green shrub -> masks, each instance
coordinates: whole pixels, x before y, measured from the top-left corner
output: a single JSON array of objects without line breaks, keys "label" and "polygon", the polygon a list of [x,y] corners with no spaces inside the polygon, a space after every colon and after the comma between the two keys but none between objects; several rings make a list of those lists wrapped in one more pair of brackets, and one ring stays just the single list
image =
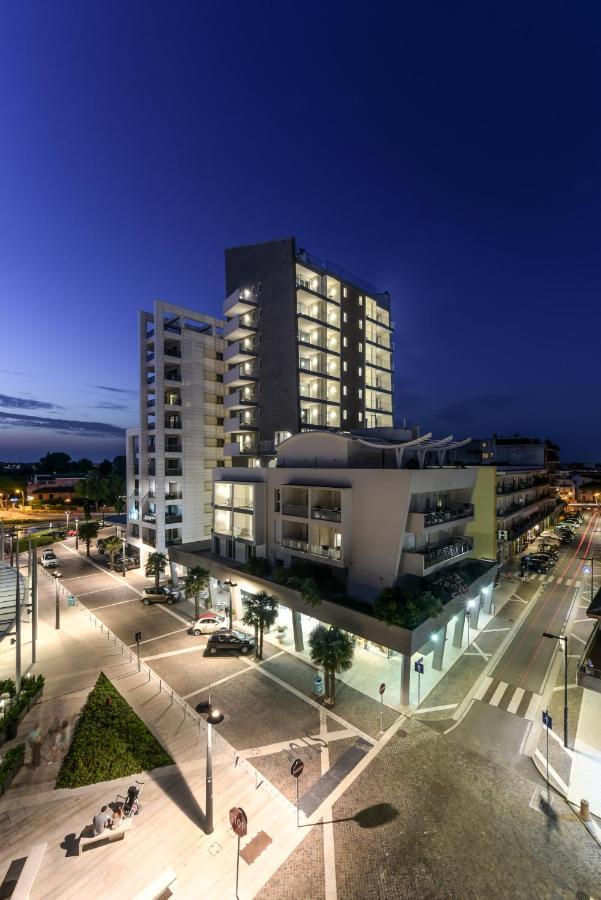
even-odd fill
[{"label": "green shrub", "polygon": [[[21,691],[15,700],[14,683],[10,678],[3,683],[8,685],[6,688],[11,695],[13,701],[8,709],[2,722],[3,728],[18,720],[27,708],[32,699],[39,690],[43,687],[45,679],[43,675],[35,676],[24,676],[21,683]],[[10,684],[14,687],[11,693]]]},{"label": "green shrub", "polygon": [[23,764],[25,752],[25,744],[21,743],[10,749],[5,753],[0,764],[0,785],[4,785],[4,782]]},{"label": "green shrub", "polygon": [[56,783],[57,788],[73,788],[119,778],[174,763],[170,757],[108,679],[101,673],[82,710],[68,754],[64,761]]},{"label": "green shrub", "polygon": [[249,558],[246,564],[241,567],[243,571],[251,575],[255,575],[261,577],[265,577],[270,575],[272,571],[271,563],[267,559],[259,557]]},{"label": "green shrub", "polygon": [[374,606],[374,614],[388,624],[410,629],[417,627],[429,618],[434,618],[442,612],[443,608],[442,602],[430,592],[407,589],[403,589],[397,586],[384,588],[376,599]]}]

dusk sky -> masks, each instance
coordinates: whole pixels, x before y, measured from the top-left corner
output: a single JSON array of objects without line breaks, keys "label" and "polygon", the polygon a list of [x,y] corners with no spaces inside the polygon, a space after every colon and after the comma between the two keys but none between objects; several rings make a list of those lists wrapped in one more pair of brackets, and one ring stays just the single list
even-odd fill
[{"label": "dusk sky", "polygon": [[33,460],[53,449],[100,459],[124,451],[120,429],[136,423],[137,311],[159,297],[219,316],[224,292],[224,247],[294,235],[305,248],[390,291],[396,328],[396,412],[440,435],[473,436],[519,432],[558,441],[564,459],[601,460],[599,404],[601,121],[599,113],[601,6],[597,3],[279,3],[26,2],[3,3],[0,71],[0,459]]}]

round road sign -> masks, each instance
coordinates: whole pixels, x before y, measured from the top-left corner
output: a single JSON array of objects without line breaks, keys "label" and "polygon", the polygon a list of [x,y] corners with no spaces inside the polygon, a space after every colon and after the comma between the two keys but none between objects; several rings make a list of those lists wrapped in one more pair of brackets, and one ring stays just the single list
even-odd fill
[{"label": "round road sign", "polygon": [[293,777],[298,778],[301,774],[304,768],[304,764],[301,759],[298,758],[293,761],[291,768],[291,773]]},{"label": "round road sign", "polygon": [[233,807],[229,813],[230,821],[232,829],[238,837],[244,837],[247,833],[247,816],[243,809],[238,807]]},{"label": "round road sign", "polygon": [[381,683],[379,689],[380,696],[381,695],[383,695],[385,691],[386,686],[385,683]]}]

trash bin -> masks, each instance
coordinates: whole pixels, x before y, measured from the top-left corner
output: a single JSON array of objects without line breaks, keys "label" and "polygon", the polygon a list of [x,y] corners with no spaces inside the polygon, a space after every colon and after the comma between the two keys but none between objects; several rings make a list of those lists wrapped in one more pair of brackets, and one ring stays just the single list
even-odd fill
[{"label": "trash bin", "polygon": [[67,602],[68,607],[74,607],[76,604],[76,598],[72,595],[68,595]]},{"label": "trash bin", "polygon": [[323,677],[318,673],[313,680],[313,691],[315,696],[319,697],[323,696],[324,692]]}]

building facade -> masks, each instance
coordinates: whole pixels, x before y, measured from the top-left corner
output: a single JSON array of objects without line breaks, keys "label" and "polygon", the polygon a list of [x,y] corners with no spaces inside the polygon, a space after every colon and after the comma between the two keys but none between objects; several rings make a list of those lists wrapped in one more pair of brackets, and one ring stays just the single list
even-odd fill
[{"label": "building facade", "polygon": [[222,309],[227,320],[223,334],[228,343],[225,353],[225,456],[233,459],[233,465],[254,465],[263,456],[273,455],[280,442],[304,429],[332,430],[392,426],[393,422],[393,324],[390,317],[390,297],[326,261],[320,260],[298,247],[294,237],[260,244],[226,249],[226,300]]},{"label": "building facade", "polygon": [[223,463],[223,350],[222,321],[206,315],[161,301],[155,301],[152,312],[141,311],[139,318],[140,375],[140,425],[127,431],[127,535],[129,543],[140,548],[142,560],[154,549],[161,551],[185,541],[210,539],[212,524],[212,470]]}]

